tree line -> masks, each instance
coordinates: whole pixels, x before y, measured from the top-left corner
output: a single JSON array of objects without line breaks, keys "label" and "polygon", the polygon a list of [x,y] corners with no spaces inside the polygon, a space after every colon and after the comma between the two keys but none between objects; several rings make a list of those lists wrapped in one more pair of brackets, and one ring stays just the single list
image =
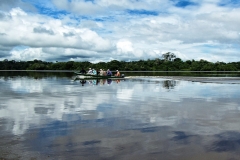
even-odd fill
[{"label": "tree line", "polygon": [[90,68],[99,69],[106,69],[115,70],[117,69],[123,71],[240,71],[240,62],[231,62],[227,63],[223,62],[217,62],[213,63],[203,59],[199,60],[190,60],[184,61],[181,59],[176,57],[174,53],[166,52],[168,53],[163,54],[161,58],[133,61],[127,62],[123,61],[113,60],[109,62],[105,62],[93,63],[87,61],[79,62],[72,61],[64,62],[47,62],[36,59],[32,61],[20,61],[10,60],[6,59],[0,62],[0,70],[81,70],[82,68],[86,69]]}]

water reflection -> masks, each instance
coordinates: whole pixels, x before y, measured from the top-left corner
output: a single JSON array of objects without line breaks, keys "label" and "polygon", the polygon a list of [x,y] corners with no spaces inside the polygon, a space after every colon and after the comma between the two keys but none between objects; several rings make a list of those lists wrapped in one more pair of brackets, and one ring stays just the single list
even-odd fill
[{"label": "water reflection", "polygon": [[239,159],[240,143],[240,130],[239,126],[240,114],[240,86],[236,84],[221,84],[180,81],[158,78],[152,78],[128,79],[121,82],[102,80],[79,82],[81,81],[73,81],[67,77],[44,77],[37,79],[26,77],[0,78],[0,130],[0,153],[4,153],[3,158],[15,159],[20,156],[24,159],[31,157],[37,159],[64,159],[68,158],[75,159],[168,159],[192,159],[192,157],[200,159]]},{"label": "water reflection", "polygon": [[175,80],[165,80],[163,83],[163,87],[167,89],[174,89],[174,88],[177,84]]},{"label": "water reflection", "polygon": [[82,86],[89,85],[93,86],[98,85],[111,85],[113,81],[114,82],[119,83],[122,81],[123,81],[125,80],[115,79],[116,80],[108,79],[99,79],[85,80],[81,79],[83,80],[79,80],[79,81]]},{"label": "water reflection", "polygon": [[173,134],[174,132],[174,137],[170,140],[175,141],[177,141],[175,142],[181,143],[185,145],[190,144],[188,143],[192,143],[191,142],[190,138],[195,137],[197,137],[197,135],[191,135],[190,133],[190,135],[182,131],[174,131]]},{"label": "water reflection", "polygon": [[80,80],[80,82],[82,85],[83,87],[86,82],[87,84],[87,81],[85,80]]},{"label": "water reflection", "polygon": [[239,150],[240,146],[240,132],[228,131],[229,132],[225,132],[218,134],[214,135],[214,137],[216,140],[210,144],[209,148],[206,148],[211,151],[222,152],[235,152]]}]

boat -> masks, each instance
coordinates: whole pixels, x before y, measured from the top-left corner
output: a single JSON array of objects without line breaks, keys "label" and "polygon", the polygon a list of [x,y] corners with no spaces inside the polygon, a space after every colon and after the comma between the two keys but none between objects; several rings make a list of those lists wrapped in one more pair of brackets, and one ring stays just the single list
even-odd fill
[{"label": "boat", "polygon": [[84,80],[99,79],[124,79],[124,75],[120,76],[121,77],[117,76],[104,76],[98,75],[88,74],[84,74],[77,72],[74,73],[78,76],[75,77],[75,80]]}]

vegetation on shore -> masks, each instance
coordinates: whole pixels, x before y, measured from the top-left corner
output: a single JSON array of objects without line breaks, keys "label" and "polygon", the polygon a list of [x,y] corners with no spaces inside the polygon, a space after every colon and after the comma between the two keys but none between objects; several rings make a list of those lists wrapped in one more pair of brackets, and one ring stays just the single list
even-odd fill
[{"label": "vegetation on shore", "polygon": [[198,61],[192,60],[182,61],[182,59],[176,57],[174,53],[167,53],[163,54],[161,58],[157,58],[152,60],[148,59],[149,60],[143,60],[127,62],[123,61],[113,60],[109,62],[100,62],[95,64],[87,61],[81,62],[70,61],[66,62],[46,62],[36,59],[32,61],[21,61],[9,60],[5,59],[4,61],[0,61],[0,70],[81,70],[81,68],[89,69],[88,68],[117,70],[116,69],[123,71],[240,71],[240,62],[231,62],[227,63],[223,62],[217,62],[213,63],[202,59]]}]

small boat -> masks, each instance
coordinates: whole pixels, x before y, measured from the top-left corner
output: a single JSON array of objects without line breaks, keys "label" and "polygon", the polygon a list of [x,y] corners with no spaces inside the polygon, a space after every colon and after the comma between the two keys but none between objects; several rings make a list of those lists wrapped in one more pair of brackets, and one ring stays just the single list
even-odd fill
[{"label": "small boat", "polygon": [[84,74],[77,72],[74,73],[78,76],[75,77],[75,80],[83,80],[98,79],[124,79],[124,75],[120,76],[122,77],[116,76],[104,76],[98,75],[88,74]]}]

